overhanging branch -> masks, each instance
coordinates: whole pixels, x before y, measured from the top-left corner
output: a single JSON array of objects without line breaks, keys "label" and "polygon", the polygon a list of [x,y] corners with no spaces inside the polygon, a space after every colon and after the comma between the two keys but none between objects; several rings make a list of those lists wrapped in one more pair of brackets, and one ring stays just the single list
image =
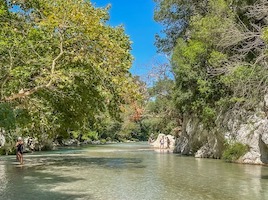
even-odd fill
[{"label": "overhanging branch", "polygon": [[53,82],[54,78],[55,70],[57,62],[62,56],[64,54],[63,45],[63,38],[61,35],[60,39],[60,43],[59,47],[60,51],[58,55],[53,59],[51,67],[50,79],[48,83],[39,86],[33,87],[35,88],[24,90],[26,89],[21,89],[18,93],[14,94],[13,94],[10,96],[2,98],[2,100],[7,101],[11,101],[17,99],[26,97],[30,95],[43,88],[49,88]]}]

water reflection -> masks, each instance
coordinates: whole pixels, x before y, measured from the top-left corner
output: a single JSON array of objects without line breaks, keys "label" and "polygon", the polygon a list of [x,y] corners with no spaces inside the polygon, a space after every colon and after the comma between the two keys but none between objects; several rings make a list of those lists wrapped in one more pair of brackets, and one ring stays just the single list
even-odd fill
[{"label": "water reflection", "polygon": [[6,167],[0,160],[0,194],[4,192],[6,190],[7,182],[6,171]]}]

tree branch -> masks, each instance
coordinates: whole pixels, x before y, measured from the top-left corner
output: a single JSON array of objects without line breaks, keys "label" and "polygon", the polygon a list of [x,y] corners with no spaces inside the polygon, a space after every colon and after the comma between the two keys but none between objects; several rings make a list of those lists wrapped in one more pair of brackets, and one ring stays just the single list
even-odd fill
[{"label": "tree branch", "polygon": [[45,88],[49,88],[53,82],[54,79],[55,69],[57,62],[62,56],[64,54],[63,45],[63,38],[64,37],[60,36],[60,46],[59,44],[60,53],[53,59],[51,67],[50,79],[48,83],[43,85],[37,86],[31,89],[25,90],[26,89],[21,89],[19,92],[8,97],[2,98],[3,99],[6,101],[11,101],[17,99],[26,97],[34,93],[40,89]]},{"label": "tree branch", "polygon": [[53,76],[55,71],[56,62],[60,59],[64,52],[63,49],[63,38],[61,35],[60,40],[60,52],[56,58],[52,61],[51,72],[50,77],[51,75],[51,78],[47,85],[45,86],[48,87],[52,84],[53,80]]}]

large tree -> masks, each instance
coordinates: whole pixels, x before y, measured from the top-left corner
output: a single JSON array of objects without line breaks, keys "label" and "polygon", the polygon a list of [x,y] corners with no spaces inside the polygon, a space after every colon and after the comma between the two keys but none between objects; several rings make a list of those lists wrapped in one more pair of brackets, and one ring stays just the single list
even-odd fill
[{"label": "large tree", "polygon": [[[256,104],[265,91],[267,80],[267,63],[267,44],[265,40],[267,31],[267,15],[265,14],[267,10],[267,1],[262,0],[256,1],[233,1],[229,0],[201,1],[177,1],[164,0],[157,1],[156,20],[164,23],[167,38],[164,40],[158,40],[159,50],[172,54],[172,65],[176,80],[176,85],[175,89],[177,96],[176,101],[177,107],[181,112],[190,114],[195,113],[206,122],[213,122],[221,108],[229,108],[234,105],[251,107]],[[167,40],[169,38],[173,38],[172,40]]]},{"label": "large tree", "polygon": [[[27,118],[29,123],[23,126],[36,131],[40,130],[60,133],[64,133],[68,130],[86,129],[90,123],[94,123],[97,113],[108,112],[114,116],[120,111],[120,104],[124,103],[135,97],[136,87],[128,70],[132,65],[131,42],[121,26],[117,27],[111,27],[106,23],[109,18],[108,8],[95,8],[90,1],[72,0],[52,0],[19,0],[15,1],[1,0],[0,5],[0,90],[1,107],[7,104],[14,110],[25,110],[28,114]],[[14,115],[19,117],[22,115]]]}]

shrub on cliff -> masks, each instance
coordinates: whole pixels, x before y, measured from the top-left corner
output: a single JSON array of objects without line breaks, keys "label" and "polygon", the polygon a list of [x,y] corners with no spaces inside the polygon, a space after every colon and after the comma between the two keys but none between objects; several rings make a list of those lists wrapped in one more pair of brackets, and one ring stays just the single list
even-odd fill
[{"label": "shrub on cliff", "polygon": [[249,147],[248,146],[241,143],[235,143],[231,145],[228,145],[223,153],[223,154],[222,158],[226,161],[229,162],[233,162],[237,160],[247,152]]}]

